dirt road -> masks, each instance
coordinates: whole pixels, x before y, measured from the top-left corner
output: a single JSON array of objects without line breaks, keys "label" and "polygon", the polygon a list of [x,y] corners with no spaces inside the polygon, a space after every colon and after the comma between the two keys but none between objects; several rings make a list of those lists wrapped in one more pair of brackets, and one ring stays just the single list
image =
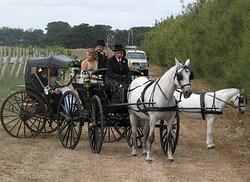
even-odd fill
[{"label": "dirt road", "polygon": [[[135,157],[130,157],[130,149],[124,139],[118,143],[104,144],[101,154],[93,154],[90,149],[87,138],[87,131],[85,126],[80,143],[75,150],[67,150],[62,147],[56,133],[49,136],[29,139],[16,139],[9,136],[0,125],[0,181],[40,181],[103,181],[113,182],[124,181],[140,181],[144,182],[167,181],[192,181],[215,181],[250,182],[250,115],[248,114],[240,118],[241,122],[238,121],[239,119],[232,110],[227,110],[224,115],[218,121],[216,125],[214,138],[217,148],[210,150],[206,149],[205,140],[206,125],[204,121],[197,121],[181,117],[181,128],[179,142],[176,150],[174,163],[167,162],[166,157],[163,153],[160,146],[158,132],[157,130],[156,140],[153,146],[153,157],[154,161],[151,163],[146,163],[142,155]],[[195,89],[205,88],[204,84],[197,81],[193,83]]]}]

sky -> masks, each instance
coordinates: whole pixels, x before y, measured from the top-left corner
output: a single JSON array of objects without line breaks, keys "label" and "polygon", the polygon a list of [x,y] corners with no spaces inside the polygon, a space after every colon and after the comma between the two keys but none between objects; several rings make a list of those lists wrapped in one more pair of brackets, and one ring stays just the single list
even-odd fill
[{"label": "sky", "polygon": [[[125,0],[121,1],[117,0],[44,0],[0,0],[0,27],[21,28],[25,30],[32,28],[45,30],[49,22],[60,21],[67,22],[72,26],[81,24],[82,23],[86,23],[92,26],[97,24],[110,25],[114,29],[128,29],[132,27],[145,26],[153,26],[156,20],[160,20],[169,16],[180,14],[183,9],[182,8],[181,0]],[[185,5],[193,2],[196,0],[183,0]]]}]

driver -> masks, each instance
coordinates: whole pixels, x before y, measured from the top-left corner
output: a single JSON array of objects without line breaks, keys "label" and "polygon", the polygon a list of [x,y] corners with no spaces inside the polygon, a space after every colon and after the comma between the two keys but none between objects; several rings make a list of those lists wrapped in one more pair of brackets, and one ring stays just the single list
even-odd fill
[{"label": "driver", "polygon": [[107,91],[109,99],[111,100],[112,95],[117,91],[118,86],[128,82],[130,77],[129,76],[129,72],[128,61],[124,56],[124,51],[125,51],[122,45],[120,44],[116,44],[114,47],[113,52],[114,50],[114,56],[109,59],[107,63],[107,69],[106,80],[106,84],[108,88]]}]

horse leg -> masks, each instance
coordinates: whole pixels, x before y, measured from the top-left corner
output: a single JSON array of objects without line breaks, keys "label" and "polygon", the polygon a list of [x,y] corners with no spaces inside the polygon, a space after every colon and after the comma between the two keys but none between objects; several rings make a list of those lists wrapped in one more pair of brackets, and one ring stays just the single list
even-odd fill
[{"label": "horse leg", "polygon": [[150,117],[149,126],[150,126],[149,131],[149,132],[146,144],[147,148],[147,152],[146,159],[144,160],[148,161],[152,161],[152,157],[151,150],[152,144],[154,141],[154,131],[156,120],[155,118]]},{"label": "horse leg", "polygon": [[207,147],[208,149],[212,149],[215,148],[215,144],[213,142],[213,133],[214,123],[215,119],[213,117],[205,119],[207,120],[207,137],[206,141]]},{"label": "horse leg", "polygon": [[137,119],[135,115],[136,114],[130,113],[130,121],[132,133],[132,146],[131,150],[132,148],[131,154],[132,156],[136,156],[137,154],[137,150],[136,152],[137,148],[136,142],[137,126]]},{"label": "horse leg", "polygon": [[143,134],[143,150],[142,154],[145,155],[147,154],[146,142],[148,137],[149,131],[149,121],[147,120],[146,119],[144,123]]}]

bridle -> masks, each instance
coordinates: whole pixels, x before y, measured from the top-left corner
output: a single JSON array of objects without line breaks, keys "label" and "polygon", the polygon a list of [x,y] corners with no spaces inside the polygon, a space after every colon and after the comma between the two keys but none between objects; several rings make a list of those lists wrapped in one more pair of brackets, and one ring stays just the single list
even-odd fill
[{"label": "bridle", "polygon": [[233,102],[234,106],[236,104],[235,103],[237,100],[238,98],[238,106],[235,106],[236,107],[237,107],[240,112],[240,110],[241,108],[246,107],[247,101],[247,99],[244,94],[241,93],[238,95],[237,96]]},{"label": "bridle", "polygon": [[[182,89],[187,86],[191,86],[190,80],[193,80],[194,76],[193,77],[193,72],[191,71],[190,70],[188,66],[184,65],[181,66],[176,69],[176,72],[174,76],[174,80],[176,78],[179,84],[181,89]],[[182,85],[181,82],[182,78],[183,80],[183,75],[181,73],[184,71],[188,72],[189,70],[190,74],[189,79],[189,83]]]}]

